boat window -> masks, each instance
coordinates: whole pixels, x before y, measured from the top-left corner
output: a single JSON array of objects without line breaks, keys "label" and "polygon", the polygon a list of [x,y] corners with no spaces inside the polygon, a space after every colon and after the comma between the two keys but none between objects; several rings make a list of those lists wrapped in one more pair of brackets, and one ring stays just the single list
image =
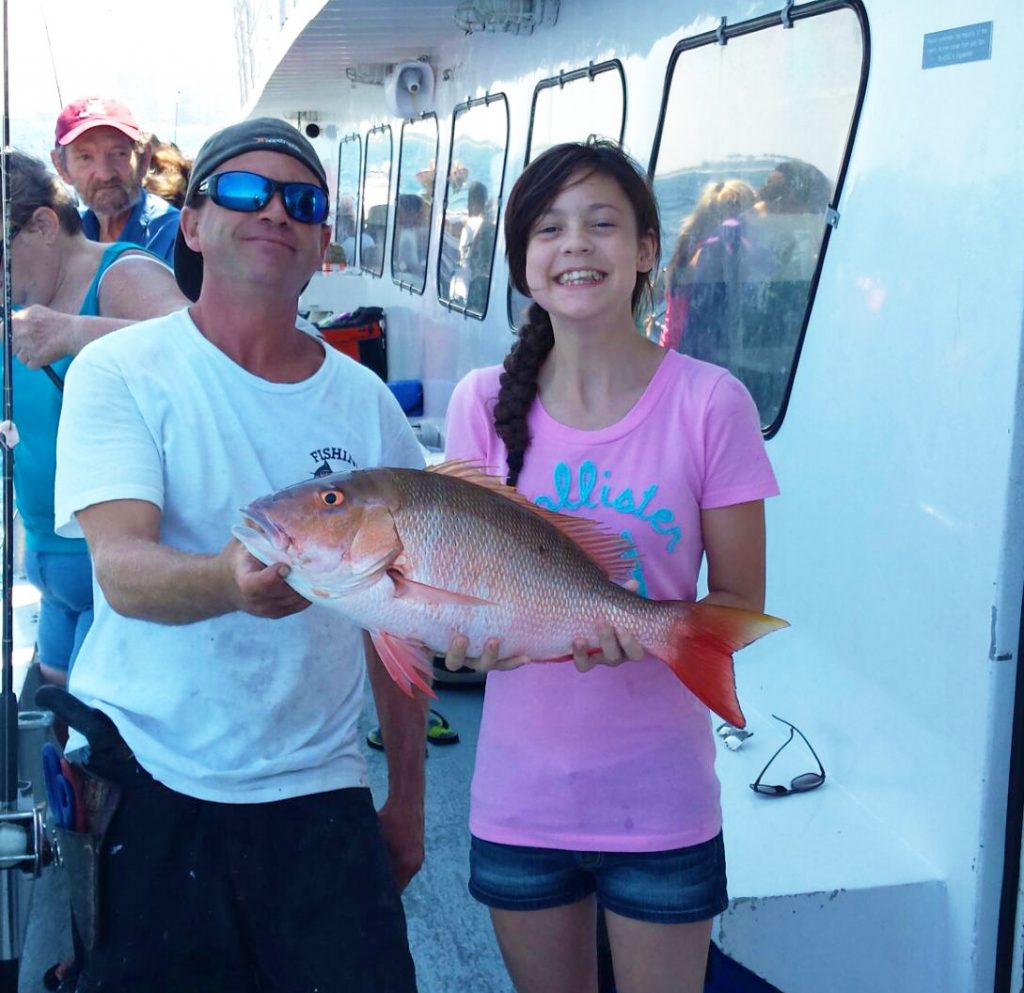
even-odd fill
[{"label": "boat window", "polygon": [[584,140],[591,135],[598,135],[621,143],[624,131],[626,97],[625,78],[622,65],[617,59],[597,64],[591,64],[541,81],[534,90],[525,164],[553,145],[568,141]]},{"label": "boat window", "polygon": [[[534,90],[524,166],[550,147],[567,141],[586,141],[591,135],[614,140],[621,145],[625,126],[626,88],[622,64],[616,59],[575,69],[541,81]],[[514,327],[519,324],[522,315],[532,300],[509,286],[508,299],[509,322]]]},{"label": "boat window", "polygon": [[425,287],[434,191],[438,140],[438,127],[436,115],[427,114],[415,120],[408,120],[403,123],[400,140],[398,186],[392,243],[391,270],[395,283],[421,294]]},{"label": "boat window", "polygon": [[497,236],[499,209],[502,195],[509,131],[508,103],[503,93],[460,104],[454,111],[449,171],[445,191],[441,249],[438,261],[438,299],[452,309],[479,318],[486,314]]},{"label": "boat window", "polygon": [[336,207],[334,241],[340,248],[347,266],[354,267],[358,266],[357,253],[357,243],[358,227],[356,222],[359,215],[359,180],[360,176],[362,143],[359,134],[350,134],[341,139],[338,151],[338,171],[335,203]]},{"label": "boat window", "polygon": [[362,192],[362,223],[359,250],[360,263],[364,270],[378,277],[382,276],[387,223],[392,155],[392,132],[389,125],[382,125],[370,130],[366,136]]},{"label": "boat window", "polygon": [[860,4],[810,3],[681,42],[671,56],[651,167],[663,230],[662,265],[646,333],[666,346],[728,368],[747,386],[757,404],[765,434],[771,436],[781,424],[828,239],[839,217],[836,209],[867,73],[866,29]]}]

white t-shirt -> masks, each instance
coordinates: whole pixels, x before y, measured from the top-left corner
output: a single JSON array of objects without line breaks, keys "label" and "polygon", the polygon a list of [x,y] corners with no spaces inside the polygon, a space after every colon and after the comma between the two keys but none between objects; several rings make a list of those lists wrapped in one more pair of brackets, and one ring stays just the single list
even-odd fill
[{"label": "white t-shirt", "polygon": [[[381,465],[423,467],[421,450],[397,402],[378,376],[330,347],[318,372],[300,383],[272,383],[248,373],[206,339],[185,310],[102,337],[82,351],[68,374],[58,441],[55,524],[63,536],[80,536],[74,513],[96,503],[125,499],[146,500],[162,509],[161,542],[182,551],[213,554],[223,548],[243,507],[254,499],[320,473]],[[95,619],[72,671],[70,691],[110,716],[144,768],[165,785],[187,795],[223,802],[258,802],[365,784],[365,765],[356,740],[365,666],[360,631],[336,611],[317,605],[289,618],[268,620],[237,612],[186,625],[166,625],[116,615],[94,582]]]}]

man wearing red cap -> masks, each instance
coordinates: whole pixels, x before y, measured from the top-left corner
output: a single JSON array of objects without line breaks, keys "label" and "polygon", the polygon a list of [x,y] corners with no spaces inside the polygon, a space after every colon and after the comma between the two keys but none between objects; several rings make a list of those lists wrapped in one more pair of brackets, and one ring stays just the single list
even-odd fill
[{"label": "man wearing red cap", "polygon": [[55,128],[55,147],[51,154],[53,163],[61,178],[75,189],[85,208],[82,212],[83,228],[87,238],[101,242],[125,241],[139,244],[171,264],[180,211],[164,200],[145,191],[142,184],[149,166],[151,153],[144,135],[127,107],[117,100],[95,97],[87,97],[72,102],[62,110]]}]

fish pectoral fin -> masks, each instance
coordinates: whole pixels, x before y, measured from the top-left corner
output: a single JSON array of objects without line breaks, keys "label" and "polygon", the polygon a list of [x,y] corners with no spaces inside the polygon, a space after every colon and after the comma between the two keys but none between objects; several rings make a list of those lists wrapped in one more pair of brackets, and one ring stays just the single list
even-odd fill
[{"label": "fish pectoral fin", "polygon": [[377,581],[402,553],[403,549],[391,512],[385,506],[379,505],[367,509],[362,523],[352,541],[348,553],[352,577],[346,588],[348,592],[359,590]]},{"label": "fish pectoral fin", "polygon": [[494,602],[455,591],[443,589],[420,583],[409,579],[397,569],[389,569],[388,574],[394,584],[396,597],[433,605],[493,606]]},{"label": "fish pectoral fin", "polygon": [[414,686],[430,697],[436,698],[436,694],[431,690],[430,681],[433,671],[432,658],[433,654],[424,644],[401,638],[384,631],[371,631],[370,636],[384,666],[391,678],[407,696],[413,697]]}]

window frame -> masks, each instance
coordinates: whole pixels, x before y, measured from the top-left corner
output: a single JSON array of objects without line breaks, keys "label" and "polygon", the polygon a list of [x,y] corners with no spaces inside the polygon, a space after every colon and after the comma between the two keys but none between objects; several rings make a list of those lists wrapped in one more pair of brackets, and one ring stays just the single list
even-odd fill
[{"label": "window frame", "polygon": [[[386,211],[391,209],[391,170],[394,166],[394,144],[392,127],[389,122],[371,127],[367,132],[364,141],[364,150],[362,166],[362,177],[360,189],[360,199],[361,207],[365,207],[366,176],[369,157],[366,151],[369,145],[371,137],[377,132],[386,133],[390,144],[388,188],[385,204]],[[381,247],[381,267],[379,272],[366,266],[363,262],[362,256],[363,244],[362,233],[364,226],[364,219],[361,212],[359,223],[359,249],[358,253],[360,272],[365,273],[376,279],[383,279],[385,261],[388,257],[386,250],[387,243],[388,226],[386,216],[383,231],[384,243]]]},{"label": "window frame", "polygon": [[797,336],[789,371],[777,413],[770,424],[762,426],[762,434],[767,441],[777,434],[785,418],[800,357],[831,235],[839,221],[838,209],[864,101],[870,62],[870,33],[866,12],[861,0],[813,0],[798,7],[788,0],[785,7],[778,11],[730,25],[723,16],[717,29],[682,39],[673,49],[666,67],[659,115],[648,166],[648,179],[653,186],[675,69],[680,57],[685,53],[711,44],[726,45],[730,39],[770,29],[795,30],[799,21],[843,10],[850,10],[856,15],[862,32],[862,49],[860,77],[831,201],[828,205],[825,228],[810,284],[800,328]]},{"label": "window frame", "polygon": [[557,86],[561,89],[568,83],[588,77],[591,81],[597,76],[610,71],[617,71],[622,89],[622,118],[617,143],[622,148],[628,111],[626,78],[622,62],[616,58],[597,63],[589,62],[587,66],[567,71],[560,71],[558,75],[541,80],[536,84],[531,101],[531,108],[523,168],[527,166],[531,160],[535,120],[538,98],[541,91]]},{"label": "window frame", "polygon": [[333,240],[336,244],[341,245],[342,241],[339,230],[340,212],[342,166],[342,149],[348,143],[355,141],[359,160],[356,173],[360,180],[356,193],[358,199],[356,205],[356,228],[353,235],[354,243],[354,259],[346,259],[346,268],[350,267],[357,270],[361,269],[359,258],[362,226],[361,219],[361,184],[363,169],[363,145],[362,136],[354,131],[340,138],[338,145],[338,164],[336,182]]},{"label": "window frame", "polygon": [[[443,234],[448,205],[451,173],[451,159],[455,150],[455,130],[460,115],[468,112],[477,106],[487,106],[499,100],[505,105],[505,138],[498,192],[494,199],[496,204],[495,225],[499,229],[504,196],[504,186],[508,165],[508,157],[511,128],[511,119],[507,95],[503,92],[493,94],[487,93],[481,97],[468,99],[453,108],[451,139],[449,145],[448,175],[445,182],[441,219],[441,230]],[[480,313],[460,304],[454,304],[441,296],[441,273],[442,251],[440,247],[437,254],[436,277],[436,291],[438,302],[450,312],[454,312],[482,321],[486,319],[494,276],[494,267],[498,238],[496,233],[492,247],[488,273],[488,291]]]},{"label": "window frame", "polygon": [[[424,295],[427,284],[429,269],[429,258],[431,246],[431,231],[433,224],[435,193],[437,183],[436,170],[439,148],[439,124],[436,112],[430,111],[413,118],[404,119],[401,127],[391,229],[391,252],[389,256],[392,279],[396,285],[417,295]],[[433,160],[435,164],[435,175],[431,192],[430,210],[427,220],[427,240],[424,248],[425,256],[422,284],[418,287],[413,283],[397,274],[394,265],[394,255],[398,242],[398,199],[401,195],[402,169],[402,151],[404,146],[406,127],[419,124],[433,118],[435,139]]]}]

